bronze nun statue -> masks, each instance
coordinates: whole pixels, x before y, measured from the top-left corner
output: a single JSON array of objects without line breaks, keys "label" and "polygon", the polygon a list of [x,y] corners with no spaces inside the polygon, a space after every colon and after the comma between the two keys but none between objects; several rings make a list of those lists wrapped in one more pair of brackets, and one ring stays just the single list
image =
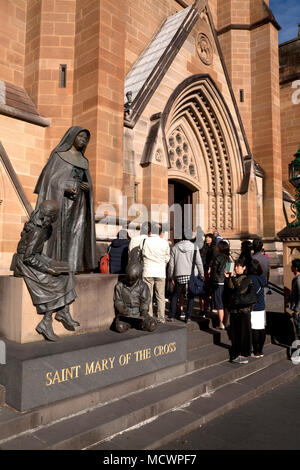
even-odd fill
[{"label": "bronze nun statue", "polygon": [[38,194],[36,209],[40,207],[41,203],[46,200],[54,200],[58,202],[59,208],[57,221],[53,225],[53,234],[45,244],[44,253],[52,259],[68,262],[72,273],[95,269],[97,265],[93,194],[92,184],[88,161],[84,154],[90,139],[90,131],[79,126],[72,126],[65,134],[58,145],[54,148],[39,178],[34,192]]}]

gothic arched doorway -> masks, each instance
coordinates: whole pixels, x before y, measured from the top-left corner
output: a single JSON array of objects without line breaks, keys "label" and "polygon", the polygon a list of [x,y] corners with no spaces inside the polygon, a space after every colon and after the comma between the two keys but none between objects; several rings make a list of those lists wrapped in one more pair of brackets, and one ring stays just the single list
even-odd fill
[{"label": "gothic arched doorway", "polygon": [[238,230],[241,224],[240,197],[239,193],[244,172],[239,137],[233,119],[222,95],[212,79],[207,75],[197,75],[191,77],[180,84],[171,96],[163,113],[163,127],[167,146],[169,162],[169,179],[182,181],[189,187],[194,187],[198,198],[197,203],[203,213],[200,218],[204,221],[204,231],[211,231],[218,228],[229,237],[231,232]]}]

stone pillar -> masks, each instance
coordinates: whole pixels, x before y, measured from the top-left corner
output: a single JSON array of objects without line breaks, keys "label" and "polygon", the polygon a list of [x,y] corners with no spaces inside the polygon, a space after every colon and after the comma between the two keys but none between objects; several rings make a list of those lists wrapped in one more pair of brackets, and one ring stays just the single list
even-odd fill
[{"label": "stone pillar", "polygon": [[252,91],[252,110],[253,140],[252,151],[255,158],[265,171],[263,212],[264,216],[264,237],[275,239],[276,234],[283,226],[282,174],[281,149],[280,107],[279,80],[278,41],[278,33],[273,24],[269,23],[251,31]]},{"label": "stone pillar", "polygon": [[286,227],[278,233],[278,237],[280,238],[283,243],[283,262],[284,274],[283,272],[284,280],[284,287],[287,292],[291,289],[292,280],[294,276],[291,270],[291,264],[293,259],[300,258],[300,227]]},{"label": "stone pillar", "polygon": [[[70,0],[66,2],[56,2],[52,0],[28,0],[27,13],[26,47],[25,64],[25,86],[40,113],[51,120],[51,126],[46,129],[44,142],[45,154],[45,161],[49,154],[50,150],[55,147],[67,128],[72,125],[73,77],[76,0]],[[61,66],[66,66],[66,86],[62,87],[60,81],[60,74]],[[40,154],[39,159],[42,165],[42,159]]]},{"label": "stone pillar", "polygon": [[123,182],[123,129],[125,56],[124,52],[125,30],[125,0],[114,2],[107,0],[78,0],[76,11],[75,68],[73,114],[73,122],[90,129],[92,136],[91,142],[87,150],[94,186],[95,210],[100,203],[109,203],[117,205]]}]

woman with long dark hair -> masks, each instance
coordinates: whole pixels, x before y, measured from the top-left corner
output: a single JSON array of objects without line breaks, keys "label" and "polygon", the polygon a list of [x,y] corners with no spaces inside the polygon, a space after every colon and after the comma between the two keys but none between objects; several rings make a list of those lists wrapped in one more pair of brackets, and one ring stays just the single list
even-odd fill
[{"label": "woman with long dark hair", "polygon": [[246,264],[247,269],[249,270],[252,262],[252,242],[249,240],[243,240],[241,244],[241,252],[239,258],[239,259],[243,259]]},{"label": "woman with long dark hair", "polygon": [[212,260],[215,255],[216,245],[216,240],[215,236],[211,233],[207,233],[205,236],[205,241],[203,247],[200,251],[204,270],[204,289],[203,294],[200,298],[200,310],[205,313],[209,308],[212,293],[209,270]]},{"label": "woman with long dark hair", "polygon": [[215,255],[212,260],[211,265],[210,278],[212,286],[212,299],[213,309],[217,310],[219,318],[219,329],[225,330],[224,321],[224,293],[225,271],[226,264],[230,259],[230,253],[229,244],[225,241],[221,240],[216,247]]}]

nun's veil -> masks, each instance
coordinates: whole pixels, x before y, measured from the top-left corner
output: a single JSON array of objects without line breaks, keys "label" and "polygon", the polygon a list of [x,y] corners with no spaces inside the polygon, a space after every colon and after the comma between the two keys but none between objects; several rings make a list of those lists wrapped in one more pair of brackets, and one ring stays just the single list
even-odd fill
[{"label": "nun's veil", "polygon": [[84,154],[87,146],[90,139],[90,131],[80,126],[71,126],[66,132],[59,143],[52,151],[49,158],[40,175],[38,181],[34,190],[34,194],[35,193],[39,194],[41,185],[44,177],[50,165],[51,167],[52,158],[56,152],[65,152],[69,150],[72,146],[77,135],[81,132],[86,132],[88,137],[88,142],[83,148],[81,152],[83,157],[86,162],[87,160]]},{"label": "nun's veil", "polygon": [[64,135],[59,143],[54,149],[51,153],[50,158],[53,153],[58,152],[65,152],[71,148],[77,135],[81,132],[86,132],[88,136],[88,141],[85,147],[83,148],[82,153],[84,154],[85,151],[87,146],[90,139],[90,134],[89,130],[86,129],[79,126],[74,126],[70,128],[69,128]]}]

